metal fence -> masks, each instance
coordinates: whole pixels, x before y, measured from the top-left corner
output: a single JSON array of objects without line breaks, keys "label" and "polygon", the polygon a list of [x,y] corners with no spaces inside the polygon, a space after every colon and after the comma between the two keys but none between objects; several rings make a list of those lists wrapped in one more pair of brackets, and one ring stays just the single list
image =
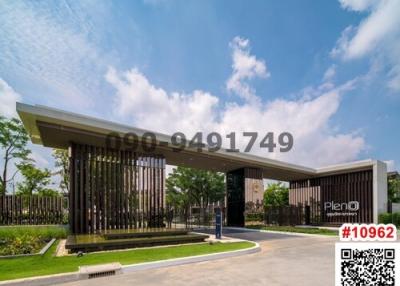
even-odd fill
[{"label": "metal fence", "polygon": [[288,226],[293,225],[299,225],[310,224],[310,212],[308,207],[296,206],[290,206],[274,207],[270,206],[264,212],[246,212],[245,216],[246,218],[246,224],[256,223],[260,223],[268,225],[284,225]]},{"label": "metal fence", "polygon": [[[300,225],[311,225],[310,216],[310,206],[283,206],[281,207],[268,207],[266,210],[256,209],[249,210],[245,212],[246,225],[257,224],[289,226]],[[226,208],[217,206],[211,205],[203,209],[199,207],[193,206],[187,209],[169,209],[170,213],[166,215],[168,221],[167,226],[175,228],[215,228],[215,213],[217,208],[221,209],[224,225],[226,222]]]},{"label": "metal fence", "polygon": [[172,208],[168,210],[166,215],[168,223],[167,222],[167,227],[178,228],[186,228],[190,229],[197,228],[209,228],[215,226],[215,214],[218,207],[222,213],[223,220],[225,219],[226,209],[215,204],[211,204],[205,208],[201,208],[197,206],[192,206],[186,209],[176,209]]},{"label": "metal fence", "polygon": [[67,221],[68,211],[68,200],[63,197],[44,197],[35,195],[31,196],[7,195],[2,195],[0,198],[0,225],[29,225],[52,224],[62,224]]},{"label": "metal fence", "polygon": [[307,209],[303,207],[293,206],[286,206],[282,207],[276,207],[266,208],[265,215],[264,219],[266,224],[277,225],[296,225],[309,224],[308,220],[306,217]]},{"label": "metal fence", "polygon": [[[55,224],[67,224],[69,215],[69,205],[67,197],[46,197],[34,195],[32,196],[8,195],[0,195],[0,225],[32,225]],[[220,207],[216,204],[211,204],[203,209],[198,206],[191,206],[186,209],[167,207],[164,213],[159,215],[157,227],[178,228],[185,228],[189,229],[205,227],[215,227],[215,212],[217,208],[221,209],[224,219],[226,211],[224,207]],[[149,222],[155,220],[153,213],[141,212],[137,212],[138,228],[154,227]],[[143,226],[141,221],[147,221]]]}]

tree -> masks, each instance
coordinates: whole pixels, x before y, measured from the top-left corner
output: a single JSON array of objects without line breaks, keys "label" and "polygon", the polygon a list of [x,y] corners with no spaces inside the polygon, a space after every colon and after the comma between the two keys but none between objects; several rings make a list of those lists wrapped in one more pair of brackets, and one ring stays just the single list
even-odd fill
[{"label": "tree", "polygon": [[68,150],[56,149],[54,149],[52,155],[55,160],[55,166],[57,169],[55,173],[56,174],[60,175],[61,178],[59,186],[62,192],[64,193],[68,193],[69,191],[69,161]]},{"label": "tree", "polygon": [[26,148],[29,138],[27,133],[23,126],[22,122],[16,118],[8,119],[0,115],[0,147],[4,150],[3,163],[3,171],[1,176],[0,174],[0,195],[6,193],[7,182],[13,178],[15,174],[9,180],[8,173],[9,163],[13,160],[28,160],[28,155],[32,152]]},{"label": "tree", "polygon": [[61,196],[61,194],[55,190],[50,188],[43,188],[39,190],[38,190],[37,194],[42,197],[57,197]]},{"label": "tree", "polygon": [[282,182],[276,183],[269,184],[265,192],[263,197],[264,207],[265,208],[272,206],[274,207],[281,206],[287,206],[289,203],[289,189],[283,185],[282,186]]},{"label": "tree", "polygon": [[197,204],[204,209],[212,202],[216,202],[223,199],[225,194],[225,190],[224,175],[219,173],[214,172],[183,167],[177,167],[170,176],[166,179],[167,198],[167,202],[177,207],[181,207],[186,208],[193,204]]},{"label": "tree", "polygon": [[390,178],[388,181],[388,200],[391,202],[395,203],[399,203],[400,201],[400,178],[398,177],[393,177],[395,178]]},{"label": "tree", "polygon": [[22,175],[24,179],[23,181],[17,184],[17,190],[18,188],[17,194],[24,195],[33,195],[34,193],[41,194],[48,192],[48,185],[50,184],[51,176],[51,172],[47,169],[42,170],[36,167],[31,163],[23,163],[18,165],[18,168]]}]

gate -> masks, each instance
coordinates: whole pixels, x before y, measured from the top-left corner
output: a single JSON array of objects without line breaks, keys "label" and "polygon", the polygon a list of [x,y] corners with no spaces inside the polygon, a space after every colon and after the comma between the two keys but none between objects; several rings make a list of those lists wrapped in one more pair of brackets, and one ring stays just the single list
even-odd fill
[{"label": "gate", "polygon": [[2,195],[0,198],[0,225],[29,225],[52,224],[63,224],[68,213],[68,200],[63,197],[46,197],[34,195],[30,196],[10,195]]},{"label": "gate", "polygon": [[306,212],[304,208],[299,206],[283,206],[281,207],[268,207],[264,214],[264,218],[265,224],[270,225],[298,225],[307,224],[306,216],[305,214]]}]

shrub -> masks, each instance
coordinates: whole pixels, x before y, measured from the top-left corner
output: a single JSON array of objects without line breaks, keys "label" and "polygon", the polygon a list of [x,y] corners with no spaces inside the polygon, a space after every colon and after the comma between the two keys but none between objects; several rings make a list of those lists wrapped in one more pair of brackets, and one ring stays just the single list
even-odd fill
[{"label": "shrub", "polygon": [[263,221],[264,219],[264,213],[262,212],[259,212],[255,213],[246,213],[245,218],[246,221]]},{"label": "shrub", "polygon": [[10,238],[5,239],[0,242],[0,255],[7,255],[26,254],[30,254],[38,252],[42,248],[43,243],[40,238],[27,235],[23,235],[18,237]]},{"label": "shrub", "polygon": [[64,213],[62,216],[62,223],[63,225],[67,225],[69,222],[69,215],[68,213]]},{"label": "shrub", "polygon": [[378,219],[379,223],[387,224],[392,223],[392,214],[390,213],[380,213]]},{"label": "shrub", "polygon": [[0,255],[32,254],[38,252],[45,244],[53,238],[59,239],[67,237],[68,233],[67,229],[65,227],[55,226],[14,226],[8,227],[0,227]]},{"label": "shrub", "polygon": [[400,226],[400,213],[398,212],[394,213],[381,213],[378,218],[379,223],[387,224],[392,223],[398,227]]},{"label": "shrub", "polygon": [[400,226],[400,213],[396,212],[397,213],[392,213],[392,223],[397,226]]}]

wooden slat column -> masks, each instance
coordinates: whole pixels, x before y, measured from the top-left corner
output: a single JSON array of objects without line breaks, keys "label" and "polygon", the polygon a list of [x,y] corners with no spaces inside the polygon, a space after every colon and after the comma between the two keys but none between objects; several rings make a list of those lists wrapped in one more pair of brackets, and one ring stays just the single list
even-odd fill
[{"label": "wooden slat column", "polygon": [[71,188],[69,197],[70,205],[70,214],[69,219],[72,233],[96,233],[111,229],[127,229],[141,227],[163,227],[163,221],[165,194],[165,158],[152,154],[138,154],[128,150],[116,150],[77,144],[71,144],[70,151],[70,184]]}]

